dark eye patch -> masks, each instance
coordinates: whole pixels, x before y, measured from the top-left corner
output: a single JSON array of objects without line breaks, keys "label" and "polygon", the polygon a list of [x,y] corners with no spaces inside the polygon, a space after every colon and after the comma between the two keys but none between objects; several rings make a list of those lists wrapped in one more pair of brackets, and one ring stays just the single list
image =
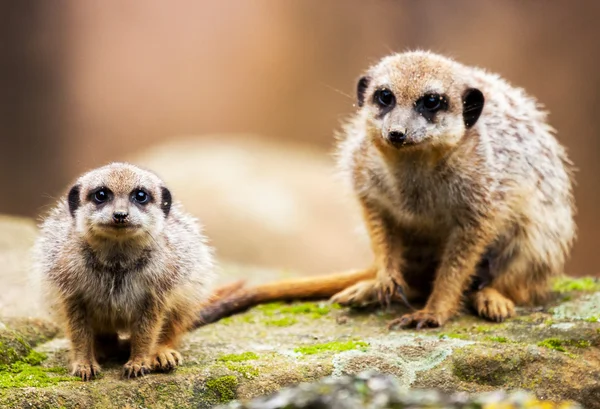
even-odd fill
[{"label": "dark eye patch", "polygon": [[393,109],[396,104],[396,98],[393,92],[386,88],[380,88],[375,91],[373,95],[373,101],[380,109],[382,116]]},{"label": "dark eye patch", "polygon": [[441,94],[433,93],[429,93],[424,95],[416,101],[415,100],[414,107],[415,111],[418,113],[431,123],[434,120],[435,116],[438,112],[448,110],[448,100],[446,96]]}]

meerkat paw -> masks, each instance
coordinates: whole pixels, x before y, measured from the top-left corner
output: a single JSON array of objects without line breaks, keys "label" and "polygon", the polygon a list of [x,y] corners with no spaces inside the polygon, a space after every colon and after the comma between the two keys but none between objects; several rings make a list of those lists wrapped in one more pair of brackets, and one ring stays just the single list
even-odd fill
[{"label": "meerkat paw", "polygon": [[334,295],[330,301],[345,306],[364,307],[376,302],[375,281],[373,280],[365,280],[357,283]]},{"label": "meerkat paw", "polygon": [[155,355],[153,356],[152,363],[154,369],[162,371],[169,371],[182,364],[183,360],[181,354],[177,351],[173,349],[166,347],[160,347]]},{"label": "meerkat paw", "polygon": [[89,360],[76,361],[72,365],[72,375],[74,376],[81,377],[81,381],[89,381],[97,377],[100,373],[101,369],[97,362]]},{"label": "meerkat paw", "polygon": [[145,376],[151,372],[151,363],[149,359],[145,357],[140,357],[129,360],[123,367],[123,377],[128,378],[141,376]]},{"label": "meerkat paw", "polygon": [[405,315],[388,323],[388,329],[393,329],[394,327],[407,328],[414,328],[419,329],[440,327],[446,322],[447,318],[441,314],[426,310],[422,310]]},{"label": "meerkat paw", "polygon": [[474,306],[478,313],[478,315],[489,320],[497,322],[502,322],[508,318],[514,316],[515,312],[514,308],[515,306],[513,302],[494,289],[489,287],[487,287],[475,293],[473,302]]},{"label": "meerkat paw", "polygon": [[403,301],[406,306],[411,307],[407,300],[405,292],[405,285],[403,279],[395,277],[389,274],[387,274],[378,276],[375,285],[375,289],[377,296],[377,298],[381,306],[388,309],[394,299]]}]

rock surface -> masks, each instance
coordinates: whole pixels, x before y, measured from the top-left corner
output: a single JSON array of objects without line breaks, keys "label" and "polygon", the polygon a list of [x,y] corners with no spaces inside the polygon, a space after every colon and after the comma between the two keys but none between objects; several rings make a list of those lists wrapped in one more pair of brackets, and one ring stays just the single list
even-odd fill
[{"label": "rock surface", "polygon": [[[440,329],[417,331],[387,331],[385,323],[401,311],[350,311],[324,303],[268,304],[195,331],[186,336],[181,350],[185,363],[173,373],[150,375],[140,379],[122,380],[119,373],[125,357],[117,357],[103,364],[104,371],[100,379],[85,384],[67,374],[68,344],[54,324],[42,319],[36,308],[27,309],[35,300],[35,294],[19,279],[27,264],[24,260],[31,226],[29,221],[10,220],[11,225],[22,223],[23,233],[18,228],[9,235],[16,238],[22,233],[27,240],[0,240],[0,252],[6,262],[0,266],[0,288],[6,289],[0,296],[3,314],[0,318],[0,407],[72,408],[81,407],[97,408],[118,407],[141,408],[209,407],[235,399],[244,401],[276,392],[282,388],[331,376],[335,379],[372,369],[393,376],[399,388],[435,389],[447,393],[461,392],[474,393],[490,392],[500,389],[525,389],[545,400],[575,400],[587,408],[600,408],[600,282],[594,278],[562,279],[556,283],[554,300],[542,308],[519,309],[517,317],[501,324],[490,323],[468,314],[459,317]],[[226,267],[223,280],[256,274],[243,268]],[[261,280],[269,280],[277,275],[273,272],[263,275],[261,269]],[[6,231],[0,218],[0,236]],[[21,256],[10,256],[13,250]]]},{"label": "rock surface", "polygon": [[549,409],[553,408],[572,409],[582,408],[577,403],[567,402],[550,404],[546,401],[540,401],[532,394],[522,391],[507,393],[502,391],[480,394],[473,396],[464,393],[444,394],[434,390],[404,390],[393,376],[367,372],[358,375],[335,378],[329,377],[310,384],[304,384],[284,389],[270,396],[255,399],[247,403],[233,402],[228,405],[219,406],[220,409],[306,409],[312,408],[359,409],[363,408],[378,409],[426,408],[469,409],[500,407],[506,409]]}]

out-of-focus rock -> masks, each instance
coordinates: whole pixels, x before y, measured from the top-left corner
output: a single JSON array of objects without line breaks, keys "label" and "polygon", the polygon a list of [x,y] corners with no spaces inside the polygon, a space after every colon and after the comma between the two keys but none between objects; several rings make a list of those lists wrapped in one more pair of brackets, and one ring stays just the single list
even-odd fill
[{"label": "out-of-focus rock", "polygon": [[320,274],[365,266],[371,261],[368,241],[362,230],[362,222],[350,192],[336,172],[332,155],[303,145],[280,142],[249,134],[178,138],[128,158],[128,160],[157,172],[167,183],[176,198],[182,201],[186,209],[200,218],[206,227],[206,231],[221,258],[246,264],[296,271],[305,274]]},{"label": "out-of-focus rock", "polygon": [[538,400],[535,395],[522,391],[507,392],[499,391],[471,396],[464,393],[441,393],[436,390],[407,390],[401,387],[394,377],[373,372],[367,372],[357,375],[338,378],[325,378],[313,383],[308,383],[284,389],[268,397],[258,398],[246,403],[235,402],[228,405],[219,406],[220,409],[308,409],[312,408],[333,409],[397,409],[404,408],[417,409],[421,408],[434,409],[472,409],[476,408],[533,409],[582,409],[580,405],[573,402],[561,402],[553,403]]},{"label": "out-of-focus rock", "polygon": [[33,219],[9,216],[0,214],[0,316],[37,316],[41,315],[38,289],[31,285],[29,272],[32,266],[31,257],[31,251],[37,232],[37,228]]}]

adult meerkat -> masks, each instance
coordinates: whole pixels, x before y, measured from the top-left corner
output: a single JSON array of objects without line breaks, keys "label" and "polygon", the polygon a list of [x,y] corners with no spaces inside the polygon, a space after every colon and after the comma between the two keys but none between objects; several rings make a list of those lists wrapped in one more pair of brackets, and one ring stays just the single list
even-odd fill
[{"label": "adult meerkat", "polygon": [[514,305],[541,301],[547,293],[549,278],[561,272],[575,236],[571,164],[546,121],[546,114],[524,90],[512,86],[498,76],[429,52],[417,51],[388,56],[369,69],[357,84],[357,111],[346,125],[339,144],[338,162],[362,208],[375,258],[369,269],[352,273],[272,283],[245,290],[206,309],[203,313],[208,321],[260,302],[275,300],[334,296],[331,300],[346,305],[368,304],[378,300],[384,304],[393,299],[426,298],[425,307],[394,320],[389,325],[420,328],[440,326],[457,313],[463,299],[468,299],[481,317],[500,322],[514,314]]},{"label": "adult meerkat", "polygon": [[184,212],[180,204],[172,201],[171,193],[158,176],[130,164],[113,163],[84,174],[75,183],[43,222],[34,250],[37,279],[42,283],[52,311],[64,326],[71,345],[73,375],[89,381],[101,371],[96,358],[103,349],[116,346],[119,332],[130,333],[131,355],[123,370],[125,377],[144,375],[153,369],[168,370],[178,365],[182,359],[176,348],[181,334],[194,327],[202,303],[206,301],[214,273],[212,253],[195,219]]}]

